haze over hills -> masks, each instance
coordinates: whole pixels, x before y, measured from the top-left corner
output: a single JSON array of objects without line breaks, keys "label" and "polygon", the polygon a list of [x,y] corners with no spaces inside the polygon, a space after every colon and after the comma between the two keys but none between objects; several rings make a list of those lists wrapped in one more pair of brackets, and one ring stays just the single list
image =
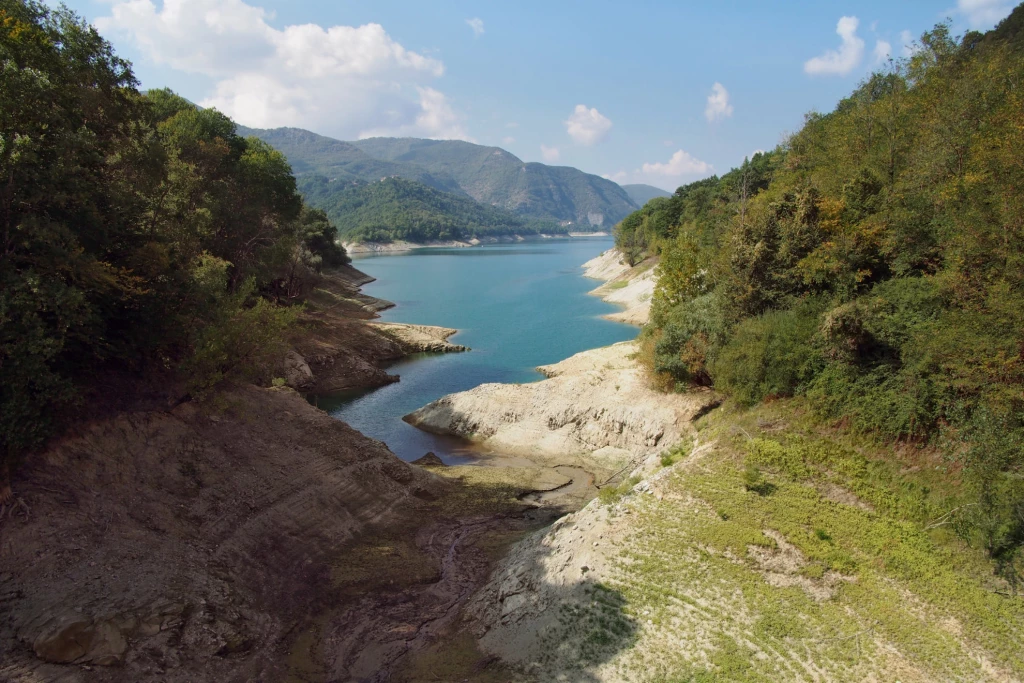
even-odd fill
[{"label": "haze over hills", "polygon": [[300,129],[284,128],[267,130],[240,128],[240,134],[257,136],[284,153],[298,176],[319,175],[332,179],[372,181],[388,176],[397,176],[422,183],[437,190],[465,195],[485,204],[507,210],[528,218],[574,224],[582,228],[608,228],[639,207],[624,189],[612,181],[569,167],[558,167],[523,161],[505,150],[461,141],[406,138],[375,138],[353,142],[343,142]]},{"label": "haze over hills", "polygon": [[645,184],[629,184],[621,186],[626,192],[632,201],[636,204],[641,207],[653,198],[660,197],[671,197],[671,193],[660,188]]}]

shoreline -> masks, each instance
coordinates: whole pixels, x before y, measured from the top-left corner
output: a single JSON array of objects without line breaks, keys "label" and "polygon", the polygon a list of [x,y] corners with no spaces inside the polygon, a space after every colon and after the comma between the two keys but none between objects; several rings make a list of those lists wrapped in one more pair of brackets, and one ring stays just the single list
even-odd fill
[{"label": "shoreline", "polygon": [[412,242],[404,240],[397,240],[390,242],[343,242],[342,245],[350,256],[359,256],[373,254],[402,253],[419,249],[442,248],[471,248],[491,244],[510,244],[558,239],[583,239],[593,237],[609,237],[610,233],[602,231],[591,233],[581,233],[516,235],[491,236],[480,238],[471,238],[467,240],[440,240],[424,242]]},{"label": "shoreline", "polygon": [[624,310],[600,316],[608,320],[643,327],[649,320],[651,303],[656,283],[655,270],[658,259],[648,259],[632,267],[621,261],[621,253],[614,247],[583,264],[584,277],[604,281],[601,285],[590,291],[590,295],[598,297],[607,302],[622,306]]}]

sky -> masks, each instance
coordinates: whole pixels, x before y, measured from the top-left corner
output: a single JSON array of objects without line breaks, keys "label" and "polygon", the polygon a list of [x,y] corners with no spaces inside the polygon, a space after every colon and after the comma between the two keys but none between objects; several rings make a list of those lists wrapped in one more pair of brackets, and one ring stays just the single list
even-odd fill
[{"label": "sky", "polygon": [[920,34],[948,17],[955,33],[989,29],[1012,10],[1014,0],[747,0],[687,1],[523,0],[499,3],[446,0],[64,0],[130,60],[143,89],[169,87],[194,102],[221,110],[243,125],[261,128],[291,126],[346,140],[377,136],[404,136],[462,140],[502,147],[524,160],[576,167],[624,183],[646,183],[667,189],[732,168],[757,151],[770,149],[800,127],[806,112],[828,111],[889,57],[908,56]]}]

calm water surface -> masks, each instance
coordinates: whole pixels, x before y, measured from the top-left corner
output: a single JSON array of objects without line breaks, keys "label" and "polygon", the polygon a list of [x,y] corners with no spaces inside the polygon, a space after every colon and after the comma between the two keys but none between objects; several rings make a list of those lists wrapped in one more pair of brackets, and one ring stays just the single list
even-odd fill
[{"label": "calm water surface", "polygon": [[473,348],[469,353],[418,354],[390,365],[388,372],[401,375],[401,381],[381,388],[314,399],[320,407],[369,436],[385,442],[401,459],[412,460],[431,450],[450,463],[468,460],[476,451],[465,441],[425,433],[402,422],[401,417],[444,395],[492,382],[530,382],[544,378],[533,368],[561,360],[580,351],[635,338],[638,328],[605,320],[600,317],[618,308],[586,293],[599,284],[582,276],[581,264],[613,246],[611,238],[586,238],[460,249],[424,249],[402,254],[356,258],[352,264],[377,280],[363,287],[364,293],[391,301],[397,306],[382,313],[382,320],[456,328],[461,331],[450,340]]}]

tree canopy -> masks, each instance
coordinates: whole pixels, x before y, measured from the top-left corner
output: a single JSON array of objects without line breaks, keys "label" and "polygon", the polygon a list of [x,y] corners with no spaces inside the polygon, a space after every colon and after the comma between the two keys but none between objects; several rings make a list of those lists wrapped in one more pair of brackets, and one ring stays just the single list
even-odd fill
[{"label": "tree canopy", "polygon": [[783,396],[807,395],[818,414],[884,438],[941,444],[971,500],[958,515],[959,529],[984,543],[1006,577],[1018,576],[1024,539],[1024,161],[1024,59],[1020,37],[1024,8],[1020,7],[993,32],[954,38],[944,24],[923,35],[919,52],[872,75],[828,114],[810,113],[802,129],[774,151],[758,155],[726,174],[680,187],[671,198],[653,200],[616,226],[616,242],[632,263],[654,253],[661,257],[651,324],[644,334],[648,362],[665,384],[710,383],[747,403]]},{"label": "tree canopy", "polygon": [[230,374],[238,359],[268,349],[295,314],[277,304],[296,299],[320,267],[341,264],[346,258],[324,213],[305,208],[285,157],[257,138],[240,138],[232,121],[216,110],[200,109],[166,89],[141,95],[129,65],[90,27],[67,9],[52,10],[32,0],[0,0],[0,249],[0,466],[43,443],[87,387],[106,371],[177,372],[195,392]]}]

